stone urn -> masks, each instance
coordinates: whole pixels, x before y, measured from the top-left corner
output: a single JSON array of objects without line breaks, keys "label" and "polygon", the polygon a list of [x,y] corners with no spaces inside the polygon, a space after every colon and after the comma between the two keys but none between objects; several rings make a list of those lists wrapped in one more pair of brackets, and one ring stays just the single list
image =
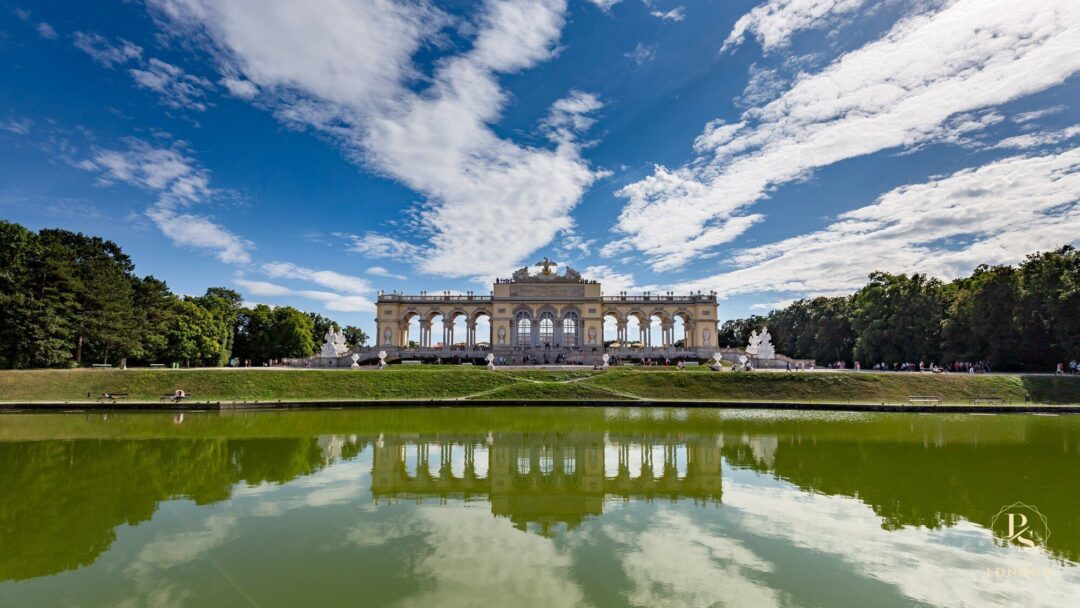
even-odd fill
[{"label": "stone urn", "polygon": [[388,365],[385,359],[387,355],[386,351],[380,350],[377,354],[379,360],[378,365],[379,369],[385,369]]},{"label": "stone urn", "polygon": [[722,353],[716,352],[713,356],[710,362],[709,368],[713,371],[723,371],[723,367],[721,363],[722,359]]},{"label": "stone urn", "polygon": [[352,363],[350,366],[351,369],[359,369],[360,367],[358,363],[359,358],[360,358],[358,354],[354,352],[351,356]]},{"label": "stone urn", "polygon": [[495,369],[494,362],[495,357],[491,352],[484,358],[487,362],[487,369],[492,371]]},{"label": "stone urn", "polygon": [[609,367],[609,363],[610,355],[606,353],[602,355],[602,369],[606,371]]}]

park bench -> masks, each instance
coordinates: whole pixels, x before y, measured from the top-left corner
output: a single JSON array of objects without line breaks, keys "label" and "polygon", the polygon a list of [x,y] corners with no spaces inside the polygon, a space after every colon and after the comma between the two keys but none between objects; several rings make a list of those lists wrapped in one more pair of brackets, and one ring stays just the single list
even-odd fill
[{"label": "park bench", "polygon": [[423,361],[417,360],[404,360],[400,362],[403,365],[421,365]]},{"label": "park bench", "polygon": [[102,363],[100,364],[92,364],[92,368],[110,368],[114,367],[110,364],[106,364]]},{"label": "park bench", "polygon": [[991,396],[977,396],[972,399],[972,405],[1004,405],[1005,401],[1003,397]]},{"label": "park bench", "polygon": [[157,363],[153,363],[148,366],[151,368],[166,368],[165,364]]},{"label": "park bench", "polygon": [[909,396],[908,401],[910,405],[922,404],[923,405],[941,405],[943,400],[942,396],[928,396],[925,395],[921,396]]}]

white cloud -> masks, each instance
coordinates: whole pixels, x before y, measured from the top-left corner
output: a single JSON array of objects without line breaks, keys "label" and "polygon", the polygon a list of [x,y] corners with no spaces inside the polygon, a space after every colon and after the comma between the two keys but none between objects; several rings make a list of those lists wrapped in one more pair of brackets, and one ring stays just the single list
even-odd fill
[{"label": "white cloud", "polygon": [[1080,136],[1080,125],[1074,125],[1064,129],[1053,131],[1047,131],[1031,133],[1005,138],[992,147],[999,148],[1029,149],[1056,144],[1066,141],[1075,137]]},{"label": "white cloud", "polygon": [[[809,176],[818,167],[891,148],[915,146],[942,135],[942,125],[956,115],[994,106],[1061,84],[1080,69],[1080,53],[1075,52],[1075,41],[1080,38],[1080,4],[1066,0],[957,0],[942,11],[910,17],[897,23],[882,39],[842,56],[820,73],[801,75],[787,91],[766,105],[749,109],[737,124],[710,123],[695,143],[698,159],[679,170],[658,167],[653,175],[619,191],[628,201],[615,228],[629,236],[621,241],[647,254],[655,270],[669,269],[733,237],[741,209],[766,197],[771,188]],[[754,224],[743,220],[742,229]]]},{"label": "white cloud", "polygon": [[[568,215],[586,189],[598,176],[581,157],[579,144],[560,140],[551,149],[521,146],[500,137],[488,126],[498,120],[508,95],[499,86],[499,76],[524,70],[553,57],[565,18],[566,0],[487,2],[475,21],[468,50],[440,58],[430,76],[422,80],[411,58],[421,46],[433,40],[452,19],[426,3],[380,0],[364,3],[329,0],[308,3],[193,0],[154,0],[151,4],[175,34],[207,35],[226,76],[244,78],[262,91],[260,97],[284,122],[313,127],[337,139],[351,156],[425,196],[425,204],[416,211],[413,234],[429,243],[414,260],[424,272],[453,276],[481,274],[532,253],[573,223]],[[476,255],[482,251],[498,251],[499,255]]]},{"label": "white cloud", "polygon": [[684,20],[685,16],[685,9],[682,5],[669,11],[654,10],[650,12],[651,16],[667,21],[680,22]]},{"label": "white cloud", "polygon": [[606,295],[614,295],[621,291],[633,292],[637,289],[634,277],[632,273],[620,272],[606,265],[590,266],[581,271],[583,278],[593,280],[600,281]]},{"label": "white cloud", "polygon": [[213,85],[206,79],[185,73],[181,68],[152,57],[142,68],[134,68],[128,71],[138,86],[158,93],[162,103],[172,108],[202,111],[206,109],[205,98],[207,90]]},{"label": "white cloud", "polygon": [[625,53],[624,57],[630,59],[640,66],[655,59],[657,44],[645,45],[639,42],[632,51]]},{"label": "white cloud", "polygon": [[41,37],[50,40],[54,40],[58,38],[58,35],[54,28],[49,24],[45,22],[41,22],[36,25],[35,29]]},{"label": "white cloud", "polygon": [[605,12],[609,12],[612,7],[620,3],[623,0],[587,0],[591,3],[595,5]]},{"label": "white cloud", "polygon": [[8,131],[17,135],[25,135],[29,133],[33,125],[33,120],[26,118],[20,119],[0,120],[0,130]]},{"label": "white cloud", "polygon": [[248,295],[261,296],[283,296],[292,295],[293,291],[286,287],[273,283],[261,281],[254,281],[241,278],[235,278],[234,283],[246,291]]},{"label": "white cloud", "polygon": [[404,262],[416,263],[422,250],[419,246],[399,239],[373,232],[369,232],[361,236],[340,234],[334,235],[346,240],[349,244],[347,250],[360,253],[370,258],[381,259],[391,259]]},{"label": "white cloud", "polygon": [[678,289],[714,289],[724,296],[755,293],[784,292],[806,295],[847,293],[863,285],[870,271],[921,272],[948,279],[966,274],[979,264],[1015,264],[1030,253],[1080,241],[1080,147],[1054,155],[1007,158],[924,183],[902,186],[883,195],[873,204],[844,213],[825,229],[738,252],[732,260],[739,269],[679,285]]},{"label": "white cloud", "polygon": [[315,270],[298,266],[291,263],[273,262],[262,264],[262,270],[269,276],[275,278],[287,278],[307,281],[336,291],[351,294],[365,293],[371,290],[370,284],[364,279],[328,270]]},{"label": "white cloud", "polygon": [[224,77],[220,82],[232,96],[242,99],[253,99],[258,93],[258,87],[251,82],[243,79],[228,77]]},{"label": "white cloud", "polygon": [[28,21],[32,11],[16,7],[13,9],[13,13],[20,21]]},{"label": "white cloud", "polygon": [[379,266],[372,266],[366,269],[366,273],[371,275],[399,280],[404,280],[408,278],[405,275],[397,274],[391,272],[386,268]]},{"label": "white cloud", "polygon": [[1061,104],[1033,111],[1021,113],[1014,116],[1012,120],[1017,123],[1025,123],[1036,120],[1040,118],[1060,112],[1066,109],[1066,105]]},{"label": "white cloud", "polygon": [[113,44],[103,37],[94,33],[76,32],[74,36],[76,48],[88,54],[95,61],[103,66],[111,69],[115,66],[129,61],[141,59],[143,51],[141,47],[123,39],[119,39],[119,44]]},{"label": "white cloud", "polygon": [[573,90],[568,96],[553,103],[542,125],[551,140],[561,144],[572,145],[578,135],[586,131],[595,123],[595,119],[591,115],[604,106],[594,94]]},{"label": "white cloud", "polygon": [[738,46],[743,42],[747,33],[753,34],[766,52],[787,46],[792,36],[799,31],[821,27],[834,22],[836,16],[855,11],[861,7],[865,0],[768,0],[739,19],[723,44],[722,51]]},{"label": "white cloud", "polygon": [[237,264],[250,263],[250,250],[254,247],[252,243],[217,224],[207,217],[189,213],[185,209],[193,205],[210,201],[216,193],[209,185],[209,173],[176,148],[156,148],[143,141],[130,139],[126,150],[95,149],[91,157],[77,164],[81,169],[100,173],[99,182],[104,185],[121,182],[157,193],[157,202],[147,210],[146,214],[171,241],[180,246],[211,250],[223,262]]},{"label": "white cloud", "polygon": [[367,297],[362,295],[319,290],[295,289],[274,283],[262,281],[251,280],[240,277],[232,281],[244,291],[245,295],[263,297],[278,297],[293,296],[321,302],[327,310],[339,312],[375,312],[376,308],[374,302]]}]

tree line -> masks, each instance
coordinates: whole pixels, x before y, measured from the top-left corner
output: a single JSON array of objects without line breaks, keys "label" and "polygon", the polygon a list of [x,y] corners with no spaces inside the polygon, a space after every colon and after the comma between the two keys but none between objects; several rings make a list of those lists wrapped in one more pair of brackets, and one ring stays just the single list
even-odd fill
[{"label": "tree line", "polygon": [[[177,364],[184,366],[222,366],[235,359],[257,365],[279,358],[312,356],[329,328],[341,329],[337,322],[316,313],[304,312],[292,307],[245,306],[236,290],[212,286],[200,297],[174,295],[163,280],[135,275],[133,262],[115,242],[59,229],[44,229],[36,233],[17,224],[0,220],[0,369],[55,368],[89,365],[94,363]],[[349,325],[343,329],[350,346],[363,345],[369,337],[360,329]]]},{"label": "tree line", "polygon": [[1057,250],[1029,255],[1019,266],[978,266],[971,275],[947,282],[921,274],[906,275],[875,272],[869,275],[869,283],[849,296],[802,299],[764,316],[756,315],[723,323],[719,334],[720,344],[745,347],[751,331],[768,326],[777,352],[826,364],[842,361],[849,365],[859,362],[864,369],[879,364],[890,366],[919,362],[949,366],[956,362],[983,363],[995,370],[1048,371],[1059,363],[1080,359],[1080,252],[1068,245]]}]

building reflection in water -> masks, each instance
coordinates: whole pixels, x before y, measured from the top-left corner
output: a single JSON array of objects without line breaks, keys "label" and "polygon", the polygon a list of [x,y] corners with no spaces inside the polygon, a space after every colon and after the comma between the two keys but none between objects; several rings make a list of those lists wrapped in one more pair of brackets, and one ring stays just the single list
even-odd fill
[{"label": "building reflection in water", "polygon": [[721,442],[714,436],[663,442],[636,436],[560,433],[480,433],[430,436],[416,435],[380,435],[374,445],[371,491],[375,502],[435,498],[488,499],[493,515],[509,518],[518,529],[527,530],[532,524],[547,537],[558,523],[572,528],[588,517],[602,514],[605,499],[689,499],[703,504],[721,502]]}]

